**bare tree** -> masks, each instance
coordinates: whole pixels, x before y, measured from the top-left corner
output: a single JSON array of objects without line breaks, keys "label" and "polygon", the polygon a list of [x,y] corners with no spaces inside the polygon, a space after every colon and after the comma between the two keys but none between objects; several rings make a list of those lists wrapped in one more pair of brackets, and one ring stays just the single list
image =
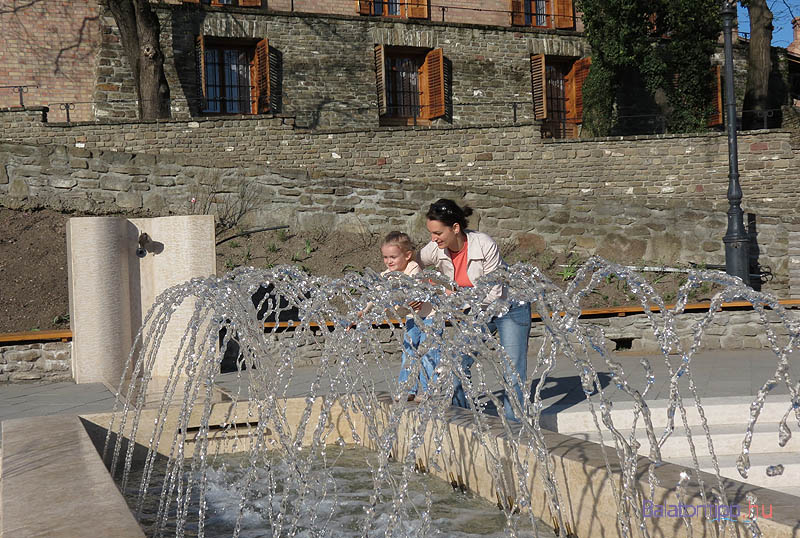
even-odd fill
[{"label": "bare tree", "polygon": [[132,69],[137,94],[139,118],[145,120],[170,117],[169,100],[170,93],[164,70],[164,57],[160,44],[160,24],[157,16],[148,0],[104,0],[119,28],[122,47]]},{"label": "bare tree", "polygon": [[747,8],[750,21],[750,39],[748,53],[748,70],[746,87],[743,105],[742,128],[747,129],[756,128],[761,121],[758,117],[758,112],[765,113],[770,108],[769,91],[769,85],[771,69],[771,45],[773,29],[773,15],[766,0],[742,0],[742,5]]}]

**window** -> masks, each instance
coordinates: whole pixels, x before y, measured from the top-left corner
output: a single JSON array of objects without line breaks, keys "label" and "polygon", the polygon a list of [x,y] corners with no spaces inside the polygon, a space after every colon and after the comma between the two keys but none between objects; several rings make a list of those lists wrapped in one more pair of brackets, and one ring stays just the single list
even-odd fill
[{"label": "window", "polygon": [[423,49],[407,47],[395,47],[376,45],[375,50],[376,81],[378,92],[378,106],[382,124],[415,124],[420,120],[428,121],[445,115],[445,60],[442,49]]},{"label": "window", "polygon": [[572,0],[511,0],[512,25],[519,26],[530,26],[542,28],[574,29],[575,25],[574,9]]},{"label": "window", "polygon": [[532,93],[535,119],[543,120],[542,138],[577,138],[579,134],[579,126],[582,122],[583,104],[582,89],[591,64],[591,57],[575,60],[557,57],[550,57],[541,54],[531,56]]},{"label": "window", "polygon": [[428,0],[358,0],[358,12],[362,15],[407,18],[415,18],[428,19]]},{"label": "window", "polygon": [[269,47],[268,40],[264,39],[253,43],[230,40],[221,40],[200,36],[196,38],[197,69],[200,101],[198,109],[202,114],[258,114],[276,112],[279,107],[281,69],[280,53]]}]

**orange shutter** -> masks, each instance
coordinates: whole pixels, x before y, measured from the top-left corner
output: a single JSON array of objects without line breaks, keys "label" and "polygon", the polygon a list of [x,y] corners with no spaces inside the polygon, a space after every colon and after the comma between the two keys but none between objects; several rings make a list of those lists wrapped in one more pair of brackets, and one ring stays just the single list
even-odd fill
[{"label": "orange shutter", "polygon": [[269,47],[269,84],[270,112],[274,114],[280,113],[282,109],[282,81],[283,75],[282,71],[283,63],[283,57],[281,52],[273,47]]},{"label": "orange shutter", "polygon": [[708,126],[710,127],[723,125],[723,109],[721,69],[720,65],[712,66],[712,82],[711,86],[712,110],[708,120]]},{"label": "orange shutter", "polygon": [[574,27],[573,8],[572,0],[553,0],[555,3],[555,27],[561,29],[570,29]]},{"label": "orange shutter", "polygon": [[408,17],[413,18],[428,19],[428,9],[427,0],[409,0],[407,5],[408,7]]},{"label": "orange shutter", "polygon": [[229,5],[220,0],[211,0],[210,6],[220,6]]},{"label": "orange shutter", "polygon": [[525,18],[523,0],[510,0],[510,7],[511,11],[512,25],[517,26],[525,26]]},{"label": "orange shutter", "polygon": [[185,3],[200,3],[200,0],[182,0],[184,4]]},{"label": "orange shutter", "polygon": [[573,75],[573,85],[572,92],[573,100],[570,107],[569,113],[571,113],[571,117],[575,119],[577,123],[582,123],[583,107],[583,86],[588,76],[591,64],[591,58],[587,57],[576,61],[573,65],[571,72]]},{"label": "orange shutter", "polygon": [[547,118],[546,90],[546,71],[545,56],[541,54],[531,56],[531,69],[532,91],[534,114],[534,118],[538,120],[542,120]]},{"label": "orange shutter", "polygon": [[445,112],[444,71],[444,62],[443,51],[440,47],[431,51],[426,55],[422,71],[424,81],[427,87],[426,91],[421,100],[422,109],[420,116],[424,119],[432,119],[444,116]]},{"label": "orange shutter", "polygon": [[196,45],[195,50],[196,54],[197,82],[199,86],[198,97],[202,98],[199,108],[201,110],[206,109],[207,90],[205,66],[204,36],[199,34],[196,38]]},{"label": "orange shutter", "polygon": [[372,0],[357,0],[357,10],[359,14],[364,15],[372,15]]},{"label": "orange shutter", "polygon": [[261,39],[256,46],[253,64],[253,72],[255,76],[253,87],[252,101],[253,101],[252,109],[253,113],[264,114],[270,112],[270,76],[269,47],[267,39]]},{"label": "orange shutter", "polygon": [[262,5],[262,0],[239,0],[239,6],[244,7],[261,7]]},{"label": "orange shutter", "polygon": [[385,115],[387,110],[386,79],[384,45],[376,45],[375,48],[374,57],[376,77],[377,100],[379,115]]}]

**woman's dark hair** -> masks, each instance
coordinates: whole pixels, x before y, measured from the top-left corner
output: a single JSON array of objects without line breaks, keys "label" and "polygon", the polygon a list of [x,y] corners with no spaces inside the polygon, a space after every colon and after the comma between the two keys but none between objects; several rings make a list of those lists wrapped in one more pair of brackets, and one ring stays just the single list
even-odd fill
[{"label": "woman's dark hair", "polygon": [[461,207],[452,200],[448,199],[439,199],[431,205],[426,215],[427,219],[441,222],[448,226],[452,226],[456,223],[460,224],[461,230],[465,231],[468,224],[468,217],[472,215],[473,210],[468,206]]}]

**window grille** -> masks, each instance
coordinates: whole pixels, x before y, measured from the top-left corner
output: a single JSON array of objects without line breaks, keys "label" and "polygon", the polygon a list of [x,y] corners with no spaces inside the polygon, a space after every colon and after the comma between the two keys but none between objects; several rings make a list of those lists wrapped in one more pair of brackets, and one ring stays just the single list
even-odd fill
[{"label": "window grille", "polygon": [[245,114],[251,111],[251,96],[250,65],[252,61],[252,51],[235,48],[223,48],[205,48],[206,105],[202,112],[211,113],[222,113]]}]

